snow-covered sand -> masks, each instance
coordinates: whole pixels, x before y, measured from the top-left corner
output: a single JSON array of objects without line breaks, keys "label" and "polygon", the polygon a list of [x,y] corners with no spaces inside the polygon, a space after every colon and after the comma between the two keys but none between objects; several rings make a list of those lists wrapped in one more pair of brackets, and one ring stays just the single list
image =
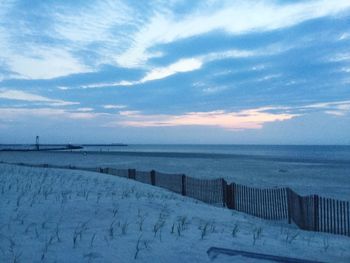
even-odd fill
[{"label": "snow-covered sand", "polygon": [[[350,262],[350,238],[328,234],[302,231],[283,222],[277,223],[263,220],[223,208],[211,206],[161,189],[126,179],[103,174],[73,170],[31,168],[0,164],[0,262],[131,262],[135,260],[141,262],[204,262],[211,261],[205,252],[213,246],[330,262]],[[219,256],[214,262],[259,262],[255,260],[238,257]]]}]

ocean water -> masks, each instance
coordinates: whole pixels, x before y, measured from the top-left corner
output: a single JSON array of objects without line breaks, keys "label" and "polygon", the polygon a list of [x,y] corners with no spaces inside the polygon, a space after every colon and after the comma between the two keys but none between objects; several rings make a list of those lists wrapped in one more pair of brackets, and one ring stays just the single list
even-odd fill
[{"label": "ocean water", "polygon": [[185,158],[194,157],[213,158],[217,157],[228,158],[252,158],[288,160],[306,162],[350,162],[350,146],[346,146],[336,145],[332,146],[310,145],[183,145],[180,144],[176,145],[139,145],[117,146],[83,146],[85,148],[77,151],[96,152],[109,152],[118,155],[127,155],[124,153],[130,153],[129,156],[144,156],[146,152],[151,155],[160,156],[179,157],[183,156]]}]

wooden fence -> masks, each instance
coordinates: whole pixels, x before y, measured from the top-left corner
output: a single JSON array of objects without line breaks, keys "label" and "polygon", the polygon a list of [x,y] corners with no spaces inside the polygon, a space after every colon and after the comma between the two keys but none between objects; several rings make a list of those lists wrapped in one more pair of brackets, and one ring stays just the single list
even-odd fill
[{"label": "wooden fence", "polygon": [[288,220],[289,223],[294,223],[300,228],[304,230],[323,232],[348,236],[350,237],[350,209],[349,201],[343,201],[321,197],[315,195],[301,196],[289,188],[279,188],[263,189],[250,187],[233,183],[229,184],[223,179],[213,179],[213,180],[193,178],[182,174],[171,174],[161,173],[153,170],[149,172],[141,171],[137,171],[134,169],[94,168],[67,166],[49,165],[45,164],[37,165],[31,165],[20,163],[16,165],[51,168],[74,169],[104,173],[131,179],[144,183],[164,188],[170,191],[202,201],[213,205],[222,206],[239,211],[261,218],[271,220]]},{"label": "wooden fence", "polygon": [[286,188],[263,189],[255,188],[250,187],[233,183],[227,186],[227,203],[228,208],[234,209],[254,216],[266,219],[275,220],[280,220],[287,219],[288,215],[287,202],[287,193]]},{"label": "wooden fence", "polygon": [[322,197],[318,197],[318,214],[317,227],[315,231],[325,232],[337,234],[350,236],[350,220],[349,216],[350,212],[349,206],[349,202],[343,201],[327,198]]}]

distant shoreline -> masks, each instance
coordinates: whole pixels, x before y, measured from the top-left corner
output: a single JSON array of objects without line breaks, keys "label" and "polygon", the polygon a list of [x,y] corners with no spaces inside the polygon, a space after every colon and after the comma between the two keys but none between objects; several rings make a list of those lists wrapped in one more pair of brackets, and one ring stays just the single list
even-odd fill
[{"label": "distant shoreline", "polygon": [[149,151],[116,151],[100,150],[102,151],[95,150],[73,149],[50,149],[46,150],[0,150],[0,152],[31,152],[36,153],[42,152],[54,154],[92,155],[98,155],[128,157],[138,157],[145,158],[149,157],[156,158],[169,158],[192,159],[190,158],[199,159],[234,159],[263,161],[280,162],[290,163],[319,164],[327,164],[348,165],[350,161],[346,160],[331,160],[320,158],[312,158],[308,157],[304,158],[280,156],[269,156],[249,154],[220,153],[210,153],[188,152],[171,152]]}]

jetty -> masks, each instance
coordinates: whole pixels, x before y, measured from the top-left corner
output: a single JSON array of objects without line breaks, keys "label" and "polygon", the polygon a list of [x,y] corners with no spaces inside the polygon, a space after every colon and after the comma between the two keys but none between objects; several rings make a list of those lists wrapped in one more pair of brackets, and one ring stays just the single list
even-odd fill
[{"label": "jetty", "polygon": [[83,149],[83,146],[79,145],[67,144],[40,144],[39,140],[39,136],[36,136],[35,144],[0,144],[0,151],[19,151],[23,152],[34,151],[53,151],[68,150],[72,150]]}]

